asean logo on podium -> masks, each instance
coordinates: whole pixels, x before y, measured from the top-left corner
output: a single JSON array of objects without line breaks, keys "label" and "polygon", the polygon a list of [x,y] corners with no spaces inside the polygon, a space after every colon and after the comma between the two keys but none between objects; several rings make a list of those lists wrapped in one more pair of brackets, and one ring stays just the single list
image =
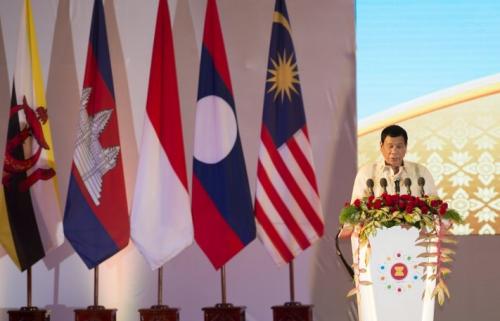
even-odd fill
[{"label": "asean logo on podium", "polygon": [[415,287],[415,283],[421,281],[422,273],[422,269],[418,268],[418,260],[413,256],[403,252],[404,251],[397,251],[394,255],[388,256],[381,262],[376,265],[378,275],[374,282],[376,282],[383,285],[387,290],[393,291],[399,294],[412,289]]}]

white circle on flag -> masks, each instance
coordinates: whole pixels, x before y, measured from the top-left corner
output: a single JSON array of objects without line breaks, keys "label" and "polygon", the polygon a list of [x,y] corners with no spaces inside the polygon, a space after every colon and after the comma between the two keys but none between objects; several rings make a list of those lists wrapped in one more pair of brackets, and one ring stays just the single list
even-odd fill
[{"label": "white circle on flag", "polygon": [[230,105],[225,100],[218,96],[212,95],[204,97],[197,102],[196,120],[195,127],[195,134],[194,157],[198,160],[205,163],[213,164],[218,162],[225,158],[231,151],[235,143],[237,136],[237,127],[236,118]]}]

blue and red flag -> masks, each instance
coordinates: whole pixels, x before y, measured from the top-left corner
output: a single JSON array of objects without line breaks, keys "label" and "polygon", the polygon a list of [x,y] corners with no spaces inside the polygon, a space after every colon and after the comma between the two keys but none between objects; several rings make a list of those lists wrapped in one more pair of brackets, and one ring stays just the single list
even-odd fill
[{"label": "blue and red flag", "polygon": [[287,263],[321,237],[324,232],[324,222],[314,167],[299,79],[297,60],[291,36],[291,24],[287,12],[285,0],[276,0],[271,37],[261,133],[261,143],[259,153],[255,207],[258,235],[277,264]]},{"label": "blue and red flag", "polygon": [[79,122],[64,218],[64,234],[90,270],[126,246],[130,237],[130,229],[120,144],[112,75],[106,29],[104,11],[102,0],[95,0],[94,4],[84,80],[81,100]]},{"label": "blue and red flag", "polygon": [[235,106],[223,39],[215,0],[208,0],[206,12],[201,59],[196,117],[192,189],[192,208],[195,240],[217,270],[221,267],[255,238],[255,222],[252,210],[251,196],[238,128]]}]

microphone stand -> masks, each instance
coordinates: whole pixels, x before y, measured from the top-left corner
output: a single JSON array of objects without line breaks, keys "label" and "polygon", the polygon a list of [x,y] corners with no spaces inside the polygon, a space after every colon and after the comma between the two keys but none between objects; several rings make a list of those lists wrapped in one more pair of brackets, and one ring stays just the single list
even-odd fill
[{"label": "microphone stand", "polygon": [[350,264],[348,263],[343,254],[340,248],[339,241],[339,236],[341,232],[341,228],[340,227],[336,235],[335,240],[336,253],[337,255],[340,259],[349,275],[350,275],[351,279],[354,279],[354,271]]}]

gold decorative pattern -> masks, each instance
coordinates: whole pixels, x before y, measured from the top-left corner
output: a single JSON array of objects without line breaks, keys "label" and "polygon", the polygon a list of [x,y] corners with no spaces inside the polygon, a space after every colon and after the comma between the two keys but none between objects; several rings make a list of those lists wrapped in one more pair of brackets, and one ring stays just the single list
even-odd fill
[{"label": "gold decorative pattern", "polygon": [[[425,114],[414,111],[427,105],[421,101],[413,109],[410,103],[405,105],[406,110],[388,118],[406,129],[409,135],[408,150],[405,159],[424,164],[431,172],[438,188],[438,195],[460,213],[466,223],[454,226],[452,233],[456,235],[484,234],[500,234],[500,196],[500,93],[497,86],[489,84],[484,87],[484,80],[481,84],[471,83],[464,85],[470,93],[469,99],[464,99],[463,92],[460,93],[460,99],[450,104],[450,95],[439,94],[427,97],[427,104],[437,107],[431,110],[427,109]],[[380,129],[392,123],[378,121],[377,127],[373,127],[373,122],[360,126],[358,138],[358,163],[360,167],[379,158]],[[444,108],[438,104],[440,100],[448,102]],[[489,92],[485,92],[483,88],[494,88]],[[417,116],[406,117],[410,113]],[[479,90],[482,95],[476,95]],[[500,84],[497,76],[496,83]],[[370,131],[365,129],[370,126]]]}]

